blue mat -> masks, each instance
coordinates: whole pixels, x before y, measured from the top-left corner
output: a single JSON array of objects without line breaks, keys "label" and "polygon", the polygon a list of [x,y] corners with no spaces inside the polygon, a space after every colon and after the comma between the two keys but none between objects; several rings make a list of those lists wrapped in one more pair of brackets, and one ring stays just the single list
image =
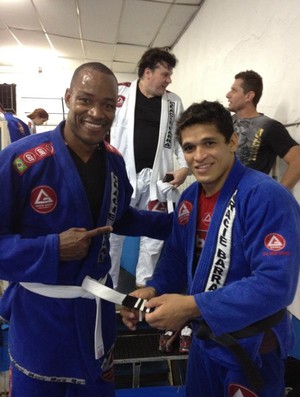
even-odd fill
[{"label": "blue mat", "polygon": [[184,397],[185,395],[185,390],[184,386],[167,386],[163,387],[150,387],[144,388],[126,389],[122,389],[116,390],[116,397],[154,397],[152,396],[159,397]]}]

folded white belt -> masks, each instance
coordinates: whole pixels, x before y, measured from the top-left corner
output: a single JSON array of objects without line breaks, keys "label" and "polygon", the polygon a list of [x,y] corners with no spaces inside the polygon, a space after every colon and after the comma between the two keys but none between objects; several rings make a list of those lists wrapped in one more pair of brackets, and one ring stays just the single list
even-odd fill
[{"label": "folded white belt", "polygon": [[104,285],[106,282],[107,276],[97,281],[88,276],[86,276],[81,286],[59,285],[50,285],[39,283],[34,283],[22,282],[19,284],[28,290],[34,293],[53,298],[58,298],[69,299],[81,297],[82,298],[95,299],[97,306],[94,340],[95,350],[95,358],[98,359],[104,354],[104,348],[101,325],[101,308],[100,299],[102,299],[131,308],[146,312],[150,312],[150,309],[145,307],[146,300],[121,293],[110,288]]},{"label": "folded white belt", "polygon": [[158,182],[157,180],[157,190],[158,200],[162,202],[166,201],[167,203],[168,213],[170,213],[174,211],[174,203],[177,203],[178,200],[180,195],[179,190],[172,185],[172,184],[159,180]]}]

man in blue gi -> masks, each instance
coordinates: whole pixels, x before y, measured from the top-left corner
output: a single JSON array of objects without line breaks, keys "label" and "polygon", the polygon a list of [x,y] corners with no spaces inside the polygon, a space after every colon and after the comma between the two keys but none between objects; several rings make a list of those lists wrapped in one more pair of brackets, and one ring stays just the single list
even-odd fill
[{"label": "man in blue gi", "polygon": [[[219,102],[205,102],[193,104],[183,113],[178,122],[177,133],[187,162],[197,181],[183,192],[176,208],[172,233],[167,243],[153,277],[147,284],[146,288],[135,291],[133,295],[149,299],[147,306],[155,310],[145,316],[146,320],[153,328],[177,330],[190,320],[193,324],[193,339],[190,351],[186,380],[186,396],[219,397],[237,396],[284,397],[284,361],[293,341],[290,318],[286,309],[293,299],[298,279],[300,246],[300,213],[298,204],[288,190],[266,175],[242,165],[235,157],[238,143],[230,114]],[[122,309],[123,321],[130,329],[136,329],[137,313],[128,309]]]},{"label": "man in blue gi", "polygon": [[115,306],[110,301],[97,298],[85,288],[83,281],[90,281],[89,277],[111,288],[109,245],[109,232],[134,235],[146,235],[163,240],[170,232],[172,219],[167,215],[156,212],[138,211],[129,206],[132,192],[123,159],[119,152],[104,140],[114,119],[118,92],[116,79],[112,71],[102,64],[96,62],[81,65],[74,73],[70,87],[66,90],[65,101],[69,110],[66,122],[62,122],[55,130],[34,135],[11,144],[0,153],[0,189],[2,196],[0,211],[0,278],[11,282],[0,302],[0,316],[10,324],[9,337],[9,349],[12,371],[11,397],[114,397],[113,366],[113,350],[115,338]]},{"label": "man in blue gi", "polygon": [[9,131],[10,141],[11,142],[13,142],[31,134],[28,126],[21,120],[13,115],[13,113],[5,111],[5,110],[4,106],[0,103],[0,120],[2,116],[7,122],[7,126]]}]

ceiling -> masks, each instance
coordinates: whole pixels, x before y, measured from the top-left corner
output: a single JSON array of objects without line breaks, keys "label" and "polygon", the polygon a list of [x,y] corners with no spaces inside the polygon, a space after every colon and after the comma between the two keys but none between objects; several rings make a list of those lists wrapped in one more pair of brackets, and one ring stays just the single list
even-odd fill
[{"label": "ceiling", "polygon": [[105,64],[116,73],[135,73],[138,60],[147,49],[153,47],[173,47],[187,28],[199,10],[205,0],[30,0],[0,0],[0,67],[24,67],[28,65],[40,68],[51,67],[52,64],[59,64],[61,68],[72,69],[85,62],[92,61],[99,61]]}]

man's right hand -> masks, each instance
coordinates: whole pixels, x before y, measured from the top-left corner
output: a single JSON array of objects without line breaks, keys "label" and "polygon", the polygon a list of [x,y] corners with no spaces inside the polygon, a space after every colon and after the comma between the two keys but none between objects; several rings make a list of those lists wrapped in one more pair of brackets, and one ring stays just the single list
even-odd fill
[{"label": "man's right hand", "polygon": [[60,248],[59,246],[60,256],[60,260],[63,261],[79,260],[84,258],[87,255],[89,247],[91,243],[91,239],[96,236],[102,234],[108,233],[112,231],[112,226],[102,226],[104,227],[99,227],[92,230],[87,230],[84,228],[71,228],[59,234]]},{"label": "man's right hand", "polygon": [[[126,307],[122,307],[120,311],[120,314],[122,318],[123,323],[132,331],[136,330],[137,323],[140,321],[140,316],[141,312],[137,310],[128,308]],[[145,287],[136,290],[129,294],[135,297],[148,300],[154,297],[156,293],[155,294],[155,289],[152,287]]]}]

